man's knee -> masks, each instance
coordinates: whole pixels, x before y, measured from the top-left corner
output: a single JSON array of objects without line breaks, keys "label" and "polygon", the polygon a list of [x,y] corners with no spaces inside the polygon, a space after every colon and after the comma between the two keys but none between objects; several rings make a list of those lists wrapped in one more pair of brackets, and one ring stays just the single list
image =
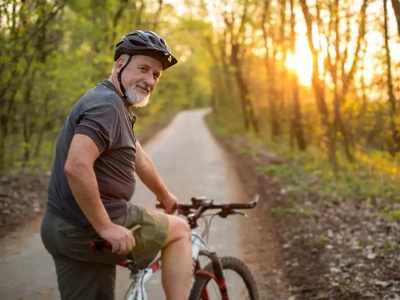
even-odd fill
[{"label": "man's knee", "polygon": [[189,240],[191,235],[191,230],[189,225],[186,220],[183,219],[179,217],[168,215],[169,226],[168,233],[167,243],[180,239],[185,239]]}]

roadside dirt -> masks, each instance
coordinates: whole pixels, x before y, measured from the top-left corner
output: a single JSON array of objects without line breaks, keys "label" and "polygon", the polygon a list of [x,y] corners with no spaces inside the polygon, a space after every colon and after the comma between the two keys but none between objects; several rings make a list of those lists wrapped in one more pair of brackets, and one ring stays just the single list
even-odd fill
[{"label": "roadside dirt", "polygon": [[0,238],[15,230],[17,226],[28,222],[42,213],[47,201],[47,195],[46,195],[48,179],[48,175],[44,174],[40,174],[38,175],[1,176],[0,177]]},{"label": "roadside dirt", "polygon": [[[242,146],[234,141],[222,138],[214,135],[221,145],[225,148],[239,175],[239,177],[246,190],[249,199],[257,194],[261,197],[256,209],[248,213],[247,227],[243,228],[242,237],[242,241],[246,246],[245,258],[246,262],[253,265],[254,272],[260,295],[260,299],[265,300],[295,300],[290,291],[290,284],[286,276],[284,268],[284,259],[281,249],[281,242],[279,236],[279,231],[277,227],[273,216],[271,213],[271,203],[262,188],[263,178],[255,172],[255,162],[250,157],[243,155]],[[270,161],[276,161],[276,157],[267,155]]]},{"label": "roadside dirt", "polygon": [[[236,163],[243,181],[250,190],[259,192],[263,199],[257,220],[259,228],[274,231],[270,234],[274,245],[274,256],[279,258],[275,265],[277,274],[268,272],[262,276],[269,288],[274,287],[269,277],[278,282],[272,290],[275,299],[294,299],[311,300],[318,299],[341,300],[375,299],[386,300],[390,299],[400,300],[400,271],[398,267],[400,262],[400,222],[387,217],[387,212],[399,211],[400,205],[388,199],[381,198],[367,199],[343,199],[307,192],[293,192],[275,178],[262,175],[256,172],[258,164],[287,163],[264,151],[253,152],[251,156],[243,149],[249,147],[244,140],[222,140],[224,146],[228,149]],[[265,243],[260,243],[257,254],[262,262],[269,257],[263,252]],[[257,237],[263,239],[266,235],[265,230]],[[277,270],[282,270],[282,274]]]}]

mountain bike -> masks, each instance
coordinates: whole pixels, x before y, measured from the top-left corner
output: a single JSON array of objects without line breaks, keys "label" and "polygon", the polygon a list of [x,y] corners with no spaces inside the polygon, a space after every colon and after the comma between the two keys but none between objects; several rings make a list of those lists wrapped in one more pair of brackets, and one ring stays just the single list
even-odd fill
[{"label": "mountain bike", "polygon": [[[248,203],[214,204],[213,200],[202,197],[195,197],[191,199],[191,204],[179,204],[177,208],[178,213],[186,218],[192,230],[192,256],[194,267],[194,271],[193,284],[190,295],[189,300],[258,300],[259,298],[257,287],[254,279],[249,269],[244,262],[237,258],[228,256],[220,257],[208,247],[208,243],[211,227],[216,216],[223,218],[234,215],[246,215],[239,210],[251,209],[256,207],[258,200],[258,195],[254,200]],[[131,282],[125,295],[124,300],[148,300],[145,285],[148,280],[161,268],[161,260],[159,256],[146,268],[141,270],[136,267],[134,261],[130,260],[123,261],[118,265],[128,268],[130,271]],[[98,243],[94,245],[98,250],[105,245]]]}]

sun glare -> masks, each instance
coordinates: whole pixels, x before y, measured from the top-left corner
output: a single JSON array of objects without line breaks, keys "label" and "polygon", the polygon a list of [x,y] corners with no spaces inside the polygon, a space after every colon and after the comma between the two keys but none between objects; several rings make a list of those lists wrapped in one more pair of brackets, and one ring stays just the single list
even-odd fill
[{"label": "sun glare", "polygon": [[285,63],[287,68],[291,70],[296,72],[298,76],[300,84],[308,86],[311,85],[312,75],[312,57],[310,52],[306,44],[304,45],[301,41],[297,43],[295,52],[288,55]]}]

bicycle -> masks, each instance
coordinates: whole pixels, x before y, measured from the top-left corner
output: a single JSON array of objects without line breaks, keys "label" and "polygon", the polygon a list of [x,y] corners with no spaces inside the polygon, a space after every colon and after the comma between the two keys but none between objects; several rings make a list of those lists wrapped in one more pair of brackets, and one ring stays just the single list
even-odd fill
[{"label": "bicycle", "polygon": [[[192,230],[192,257],[194,264],[194,281],[190,295],[189,300],[242,300],[246,299],[251,300],[258,300],[259,298],[257,287],[254,279],[249,269],[244,262],[237,258],[228,256],[224,257],[220,257],[214,252],[209,249],[208,242],[210,230],[214,217],[218,216],[222,218],[226,218],[231,215],[244,215],[240,210],[256,208],[259,196],[257,195],[254,200],[249,203],[215,204],[213,200],[202,197],[193,197],[190,204],[179,204],[177,208],[178,213],[186,218]],[[145,284],[161,267],[161,260],[159,256],[147,268],[140,270],[135,266],[135,262],[131,260],[122,261],[119,265],[128,268],[131,272],[130,276],[131,282],[125,295],[124,300],[148,300]],[[204,220],[204,230],[200,233],[194,230],[200,227],[199,226],[198,220]],[[105,247],[104,242],[97,242],[93,246],[98,250]],[[203,258],[210,261],[205,267],[202,267]],[[205,211],[217,210],[212,213],[205,214]]]}]

